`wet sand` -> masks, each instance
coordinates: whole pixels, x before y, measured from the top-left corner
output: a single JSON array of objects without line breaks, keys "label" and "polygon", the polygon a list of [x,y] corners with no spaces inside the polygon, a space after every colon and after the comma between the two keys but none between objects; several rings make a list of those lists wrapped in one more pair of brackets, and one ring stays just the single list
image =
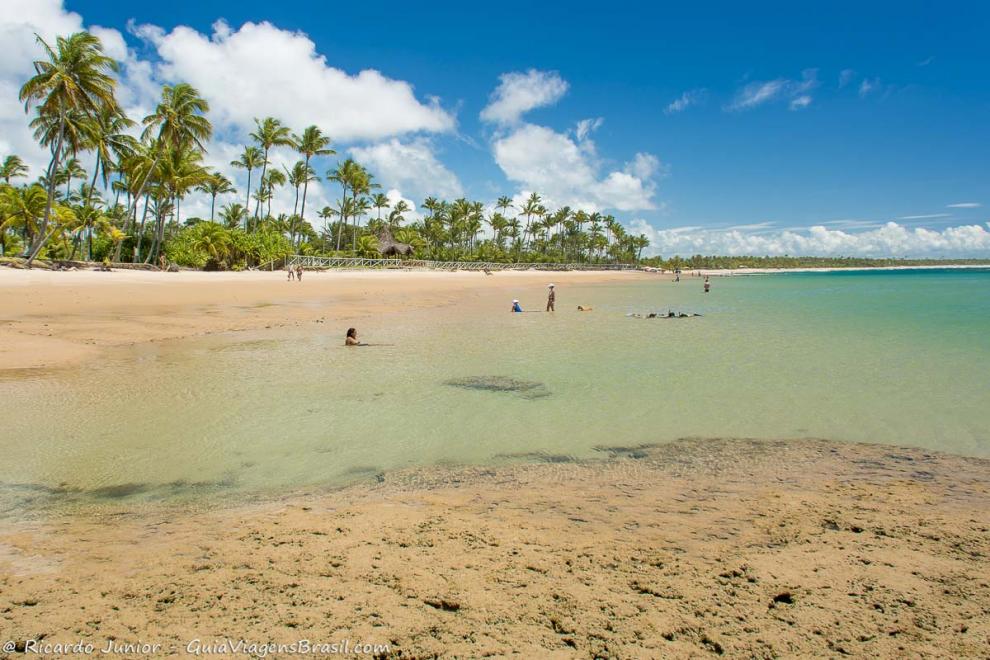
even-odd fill
[{"label": "wet sand", "polygon": [[181,652],[192,639],[291,643],[300,639],[388,644],[392,658],[477,657],[523,652],[530,657],[841,657],[986,657],[990,644],[990,461],[911,449],[805,440],[770,442],[704,439],[657,446],[601,447],[602,460],[577,463],[546,454],[522,457],[534,462],[484,467],[440,467],[389,473],[337,492],[297,493],[280,501],[206,512],[164,508],[128,514],[125,509],[5,525],[0,532],[0,628],[9,640],[86,641],[100,648],[108,641],[160,643],[164,652]]},{"label": "wet sand", "polygon": [[285,271],[209,273],[185,271],[177,273],[121,270],[112,272],[82,271],[59,272],[0,268],[0,370],[67,366],[98,357],[100,348],[239,330],[269,328],[315,321],[344,322],[395,311],[454,305],[473,306],[480,302],[508,309],[514,297],[531,296],[530,306],[543,304],[549,281],[561,285],[624,281],[657,277],[638,272],[595,271],[569,272],[510,271],[487,275],[479,272],[389,271],[306,271],[302,282],[287,281]]}]

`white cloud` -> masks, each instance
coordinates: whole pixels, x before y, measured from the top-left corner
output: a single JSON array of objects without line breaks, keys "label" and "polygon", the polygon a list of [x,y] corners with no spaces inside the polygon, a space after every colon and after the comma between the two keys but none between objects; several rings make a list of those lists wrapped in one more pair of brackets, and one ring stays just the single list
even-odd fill
[{"label": "white cloud", "polygon": [[480,114],[481,120],[501,124],[512,124],[518,122],[523,114],[537,108],[553,105],[568,91],[568,83],[555,72],[548,72],[531,69],[526,72],[511,72],[500,75],[500,85],[492,93],[489,103]]},{"label": "white cloud", "polygon": [[802,72],[802,79],[798,81],[780,78],[768,81],[756,81],[749,83],[737,91],[733,100],[725,109],[731,111],[739,111],[751,109],[769,103],[788,99],[793,110],[794,102],[798,101],[797,107],[803,107],[811,103],[811,97],[809,92],[818,86],[817,69],[807,69]]},{"label": "white cloud", "polygon": [[841,89],[845,87],[852,81],[855,76],[855,71],[852,69],[845,69],[840,72],[839,79],[838,87]]},{"label": "white cloud", "polygon": [[665,109],[665,114],[673,114],[681,112],[694,105],[697,105],[703,102],[707,96],[707,90],[699,88],[683,92],[678,98],[669,103]]},{"label": "white cloud", "polygon": [[[36,34],[53,46],[57,37],[84,30],[83,18],[78,14],[64,10],[61,0],[5,0],[0,17],[0,41],[3,45],[3,55],[0,59],[0,158],[13,153],[19,155],[29,167],[31,176],[40,176],[50,160],[50,153],[35,142],[29,125],[32,115],[26,114],[23,105],[18,98],[20,87],[33,73],[33,62],[41,58],[42,52]],[[91,31],[103,40],[106,53],[114,58],[123,58],[126,54],[123,37],[115,30],[92,26]]]},{"label": "white cloud", "polygon": [[868,95],[873,91],[879,86],[879,80],[875,78],[873,79],[864,79],[861,83],[859,87],[858,92],[860,97],[864,97]]},{"label": "white cloud", "polygon": [[955,203],[947,205],[947,208],[964,208],[966,209],[979,208],[983,205],[981,203],[971,202],[963,202],[959,203]]},{"label": "white cloud", "polygon": [[496,162],[509,180],[518,183],[523,189],[538,191],[551,205],[564,205],[589,210],[615,209],[620,210],[643,210],[657,208],[654,200],[655,184],[651,179],[660,166],[655,156],[643,153],[637,154],[623,170],[600,174],[593,143],[588,139],[576,142],[570,137],[546,127],[529,124],[523,124],[509,134],[498,137],[493,143],[493,151]]},{"label": "white cloud", "polygon": [[812,102],[812,97],[808,95],[801,95],[791,100],[788,107],[792,110],[796,110],[808,107]]},{"label": "white cloud", "polygon": [[394,138],[390,140],[362,147],[352,147],[350,151],[354,158],[363,164],[367,164],[386,186],[401,189],[424,198],[431,195],[448,199],[463,196],[463,188],[456,175],[444,166],[435,156],[430,142],[425,138],[418,138],[406,143]]},{"label": "white cloud", "polygon": [[583,141],[595,131],[604,123],[604,119],[600,117],[592,119],[583,119],[578,122],[574,133],[579,141]]},{"label": "white cloud", "polygon": [[938,231],[925,228],[907,228],[890,221],[877,228],[859,232],[848,232],[816,225],[803,230],[785,230],[777,232],[753,232],[740,229],[710,230],[695,227],[658,230],[640,218],[631,222],[631,232],[645,234],[652,242],[647,254],[690,256],[694,254],[822,256],[917,257],[978,257],[990,255],[990,232],[986,226],[972,225],[951,227]]},{"label": "white cloud", "polygon": [[376,70],[363,70],[354,76],[328,65],[326,58],[318,53],[312,40],[303,33],[279,29],[268,22],[246,23],[236,30],[219,20],[209,36],[182,25],[167,33],[156,27],[139,26],[134,31],[153,44],[162,60],[156,68],[160,78],[171,81],[186,81],[198,89],[211,104],[211,119],[220,127],[232,126],[244,131],[251,128],[255,117],[271,115],[298,129],[315,123],[336,140],[376,139],[413,132],[447,132],[455,127],[454,117],[442,108],[437,100],[419,101],[408,82],[388,78]]},{"label": "white cloud", "polygon": [[929,219],[933,219],[951,217],[951,214],[943,213],[937,214],[930,214],[914,215],[902,216],[895,219],[899,220],[910,220]]}]

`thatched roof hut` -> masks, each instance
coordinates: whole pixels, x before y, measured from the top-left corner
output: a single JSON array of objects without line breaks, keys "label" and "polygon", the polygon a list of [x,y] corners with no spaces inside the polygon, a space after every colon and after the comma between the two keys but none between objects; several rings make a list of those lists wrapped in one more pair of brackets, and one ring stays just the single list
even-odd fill
[{"label": "thatched roof hut", "polygon": [[406,256],[411,256],[413,253],[413,247],[409,244],[397,242],[393,237],[389,228],[386,225],[378,234],[378,251],[383,257]]}]

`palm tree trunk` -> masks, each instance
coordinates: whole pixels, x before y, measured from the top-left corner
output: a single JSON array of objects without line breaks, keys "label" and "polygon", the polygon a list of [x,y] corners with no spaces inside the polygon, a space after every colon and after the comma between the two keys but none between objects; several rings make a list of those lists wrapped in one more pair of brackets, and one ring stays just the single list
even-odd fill
[{"label": "palm tree trunk", "polygon": [[306,168],[305,170],[306,176],[304,180],[303,187],[302,201],[300,213],[300,217],[304,219],[305,212],[306,198],[308,188],[309,174],[309,170],[308,165],[310,158],[307,154],[305,162]]},{"label": "palm tree trunk", "polygon": [[29,250],[26,265],[30,268],[31,264],[41,250],[46,240],[46,232],[50,219],[55,189],[55,177],[61,153],[64,135],[65,117],[64,112],[60,114],[59,131],[56,146],[48,172],[48,193],[45,211],[38,235],[33,246]]},{"label": "palm tree trunk", "polygon": [[214,221],[214,217],[215,205],[216,194],[211,195],[211,216],[210,221],[212,222]]},{"label": "palm tree trunk", "polygon": [[250,202],[251,178],[252,169],[248,167],[247,195],[246,197],[245,212],[245,230],[247,230],[248,225],[247,218],[249,214]]},{"label": "palm tree trunk", "polygon": [[94,169],[94,172],[90,188],[88,192],[86,197],[85,206],[90,206],[92,195],[95,188],[95,184],[96,180],[99,170],[101,162],[101,155],[99,151],[97,151],[96,162]]},{"label": "palm tree trunk", "polygon": [[[138,233],[138,238],[132,260],[132,262],[136,262],[140,257],[140,253],[148,211],[149,209],[149,196],[145,196],[145,200],[140,227]],[[135,214],[136,212],[136,206],[135,208]]]},{"label": "palm tree trunk", "polygon": [[[263,184],[268,162],[268,150],[266,147],[264,157],[263,167],[260,179],[259,188],[259,194]],[[261,200],[260,195],[256,201],[256,206],[255,217],[257,220],[260,210]]]}]

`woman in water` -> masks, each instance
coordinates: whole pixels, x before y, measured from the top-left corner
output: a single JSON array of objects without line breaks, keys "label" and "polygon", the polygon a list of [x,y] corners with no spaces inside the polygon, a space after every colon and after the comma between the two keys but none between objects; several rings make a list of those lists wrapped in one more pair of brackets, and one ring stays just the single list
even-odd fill
[{"label": "woman in water", "polygon": [[515,313],[519,313],[523,312],[523,311],[518,300],[513,300],[512,309],[511,311]]},{"label": "woman in water", "polygon": [[345,346],[360,346],[365,345],[358,341],[356,329],[352,327],[347,330],[345,341]]}]

